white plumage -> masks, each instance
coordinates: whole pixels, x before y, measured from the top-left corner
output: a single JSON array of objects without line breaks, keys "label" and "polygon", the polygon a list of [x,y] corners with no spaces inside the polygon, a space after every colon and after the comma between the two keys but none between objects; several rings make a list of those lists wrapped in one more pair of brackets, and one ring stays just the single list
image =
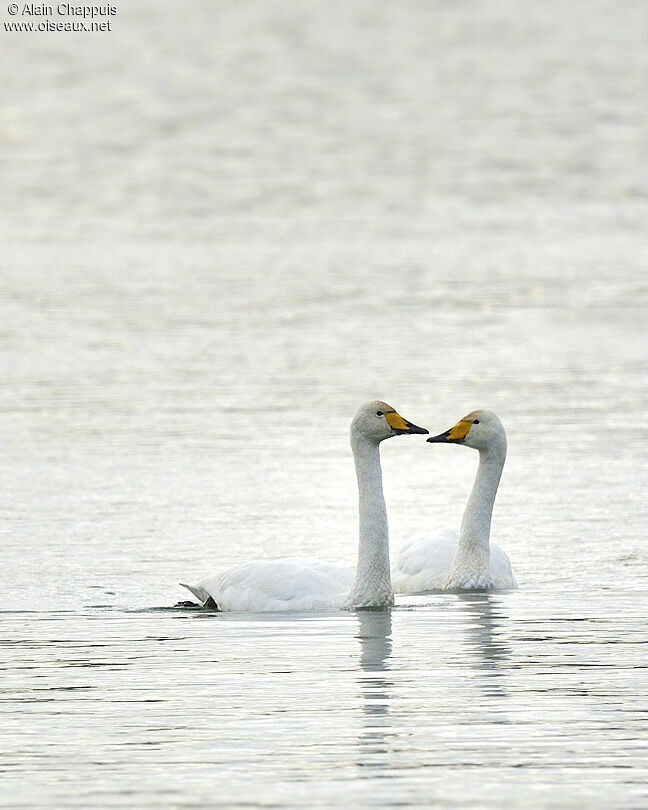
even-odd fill
[{"label": "white plumage", "polygon": [[451,578],[450,572],[457,550],[459,533],[453,529],[446,529],[433,536],[417,536],[402,546],[398,553],[392,573],[392,582],[395,593],[418,593],[437,590],[481,590],[518,588],[507,553],[498,545],[490,542],[489,565],[487,571],[477,568],[469,569],[461,580],[456,576]]},{"label": "white plumage", "polygon": [[247,562],[203,580],[196,586],[185,585],[203,604],[211,597],[222,611],[261,612],[272,611],[312,611],[344,608],[348,601],[355,574],[353,569],[313,559],[286,558],[278,560],[260,560]]},{"label": "white plumage", "polygon": [[245,612],[306,611],[361,607],[379,607],[393,604],[393,593],[390,575],[388,525],[383,493],[379,449],[380,442],[396,435],[429,432],[410,423],[384,402],[374,401],[365,404],[358,410],[351,424],[350,436],[357,477],[359,497],[359,536],[358,561],[356,569],[310,559],[291,558],[276,560],[260,560],[244,563],[206,578],[194,585],[183,585],[203,603],[215,603],[219,610]]},{"label": "white plumage", "polygon": [[428,591],[512,589],[517,587],[508,556],[500,547],[490,542],[491,515],[506,456],[506,434],[500,419],[492,411],[478,410],[469,414],[448,431],[427,441],[432,442],[463,444],[480,450],[480,460],[475,482],[464,513],[460,532],[448,530],[431,535],[419,535],[404,545],[396,556],[392,572],[395,593],[419,593]]}]

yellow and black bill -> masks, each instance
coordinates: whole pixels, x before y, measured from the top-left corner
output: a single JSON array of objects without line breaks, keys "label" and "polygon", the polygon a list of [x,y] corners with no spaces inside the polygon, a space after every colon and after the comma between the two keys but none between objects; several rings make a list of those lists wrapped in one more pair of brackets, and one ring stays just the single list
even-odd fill
[{"label": "yellow and black bill", "polygon": [[436,436],[430,437],[425,441],[432,443],[455,443],[459,444],[464,442],[473,422],[466,420],[462,420],[448,430]]},{"label": "yellow and black bill", "polygon": [[396,412],[385,413],[385,418],[393,432],[398,435],[403,434],[427,434],[430,432],[427,429],[417,426],[405,419]]}]

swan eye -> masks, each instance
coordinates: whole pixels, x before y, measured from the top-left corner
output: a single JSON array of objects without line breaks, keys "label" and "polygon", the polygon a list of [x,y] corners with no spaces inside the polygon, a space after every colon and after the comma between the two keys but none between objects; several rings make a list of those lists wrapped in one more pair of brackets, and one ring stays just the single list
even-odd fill
[{"label": "swan eye", "polygon": [[479,424],[479,420],[478,419],[474,419],[473,422],[473,424]]},{"label": "swan eye", "polygon": [[384,415],[382,411],[377,411],[376,414],[376,416],[380,417]]}]

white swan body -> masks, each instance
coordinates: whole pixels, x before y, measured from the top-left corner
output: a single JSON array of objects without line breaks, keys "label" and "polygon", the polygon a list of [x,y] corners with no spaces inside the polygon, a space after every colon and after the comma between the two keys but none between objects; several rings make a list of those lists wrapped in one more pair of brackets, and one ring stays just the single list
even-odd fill
[{"label": "white swan body", "polygon": [[414,538],[404,545],[399,551],[392,574],[393,585],[395,593],[418,593],[430,591],[455,590],[483,590],[508,589],[517,587],[508,556],[501,547],[493,543],[490,544],[490,556],[488,569],[478,566],[467,565],[465,572],[458,571],[450,573],[457,550],[459,533],[454,529],[447,529],[433,536],[421,535]]},{"label": "white swan body", "polygon": [[393,593],[390,576],[388,525],[383,493],[379,449],[380,442],[395,435],[429,432],[404,419],[391,407],[380,401],[373,401],[361,406],[351,423],[350,438],[356,469],[359,497],[359,544],[357,570],[316,560],[291,558],[276,560],[258,560],[239,565],[202,580],[196,585],[183,585],[203,603],[215,604],[220,610],[243,612],[308,611],[363,607],[379,607],[393,604]]},{"label": "white swan body", "polygon": [[314,611],[326,609],[340,609],[346,606],[354,580],[354,569],[310,559],[286,558],[278,560],[259,560],[247,562],[203,580],[196,586],[186,586],[204,605],[212,598],[220,610],[246,612]]},{"label": "white swan body", "polygon": [[470,413],[448,431],[427,441],[462,444],[479,449],[480,461],[472,491],[465,509],[460,532],[449,530],[434,536],[418,536],[403,546],[397,555],[392,573],[395,593],[418,593],[426,591],[514,589],[517,585],[508,556],[499,546],[490,543],[490,528],[493,507],[506,456],[506,434],[500,419],[492,411],[478,410]]}]

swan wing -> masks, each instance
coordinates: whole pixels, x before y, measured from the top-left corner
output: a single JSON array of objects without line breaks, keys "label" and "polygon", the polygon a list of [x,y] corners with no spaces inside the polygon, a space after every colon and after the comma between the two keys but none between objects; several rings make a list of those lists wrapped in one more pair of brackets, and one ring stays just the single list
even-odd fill
[{"label": "swan wing", "polygon": [[[457,548],[458,536],[456,531],[449,529],[437,535],[431,536],[419,536],[408,542],[400,550],[392,568],[392,580],[395,593],[413,594],[428,591],[448,589],[448,579]],[[502,548],[496,544],[490,544],[490,580],[485,587],[482,583],[477,586],[491,589],[516,589],[518,585],[514,576],[509,558]]]},{"label": "swan wing", "polygon": [[518,587],[509,558],[502,548],[496,544],[491,543],[490,552],[490,570],[493,581],[493,588],[498,589],[515,589]]},{"label": "swan wing", "polygon": [[203,604],[210,596],[222,611],[253,612],[304,611],[340,608],[344,606],[352,587],[354,579],[354,570],[340,565],[309,559],[288,558],[279,560],[258,560],[245,563],[207,578],[194,585],[185,585]]},{"label": "swan wing", "polygon": [[442,589],[446,583],[457,548],[458,534],[454,529],[448,529],[433,535],[418,535],[402,546],[395,559],[392,569],[392,582],[395,593],[418,593],[426,591]]}]

